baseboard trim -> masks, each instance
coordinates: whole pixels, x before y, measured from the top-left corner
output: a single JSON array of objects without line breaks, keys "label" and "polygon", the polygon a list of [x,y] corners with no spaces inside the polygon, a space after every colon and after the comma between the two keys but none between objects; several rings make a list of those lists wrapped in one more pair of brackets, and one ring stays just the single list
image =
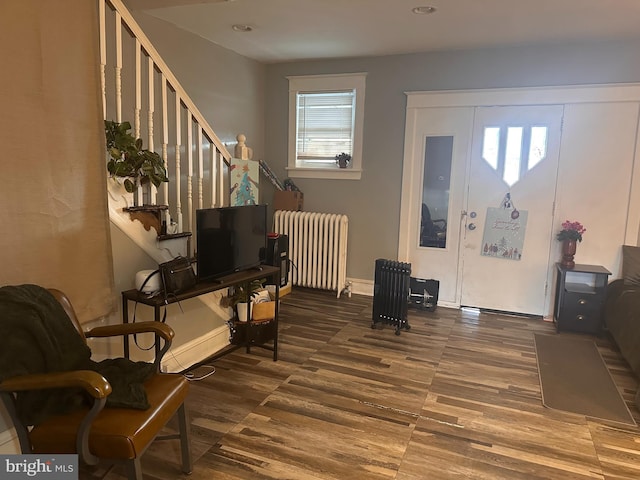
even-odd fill
[{"label": "baseboard trim", "polygon": [[170,349],[164,357],[161,366],[163,372],[173,373],[182,371],[191,366],[204,360],[229,345],[229,327],[225,325],[215,329],[176,348]]},{"label": "baseboard trim", "polygon": [[370,280],[351,278],[346,278],[351,284],[351,293],[369,296],[373,296],[374,282]]}]

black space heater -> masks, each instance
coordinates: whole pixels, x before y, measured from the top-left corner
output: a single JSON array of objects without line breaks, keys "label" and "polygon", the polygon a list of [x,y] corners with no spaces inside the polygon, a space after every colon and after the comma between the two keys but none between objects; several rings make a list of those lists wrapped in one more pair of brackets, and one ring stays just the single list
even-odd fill
[{"label": "black space heater", "polygon": [[396,335],[400,335],[401,329],[410,330],[407,317],[410,287],[411,264],[387,259],[376,259],[375,264],[374,295],[373,302],[372,329],[379,323],[394,325]]}]

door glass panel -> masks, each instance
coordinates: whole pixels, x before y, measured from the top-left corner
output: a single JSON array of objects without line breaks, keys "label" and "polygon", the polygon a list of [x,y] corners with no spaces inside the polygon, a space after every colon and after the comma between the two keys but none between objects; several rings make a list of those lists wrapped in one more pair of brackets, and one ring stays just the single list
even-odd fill
[{"label": "door glass panel", "polygon": [[[482,157],[485,162],[492,167],[508,186],[512,186],[523,178],[526,173],[542,161],[546,157],[548,130],[548,126],[517,126],[495,127],[485,127],[482,139]],[[506,135],[504,139],[501,144],[501,136],[505,131]],[[523,158],[523,154],[528,155]]]},{"label": "door glass panel", "polygon": [[498,167],[498,158],[500,134],[500,127],[487,127],[484,132],[483,151],[483,159],[496,171]]},{"label": "door glass panel", "polygon": [[522,135],[523,131],[522,127],[509,127],[507,130],[507,138],[505,156],[505,164],[503,178],[507,185],[511,186],[517,182],[520,177],[520,162],[522,151]]},{"label": "door glass panel", "polygon": [[536,165],[545,157],[547,148],[547,132],[548,128],[545,126],[538,126],[536,127],[532,127],[531,132],[531,138],[528,162],[528,169],[530,170]]},{"label": "door glass panel", "polygon": [[419,245],[423,247],[446,248],[451,172],[453,153],[453,136],[427,136],[425,142],[424,172],[422,190],[420,237]]}]

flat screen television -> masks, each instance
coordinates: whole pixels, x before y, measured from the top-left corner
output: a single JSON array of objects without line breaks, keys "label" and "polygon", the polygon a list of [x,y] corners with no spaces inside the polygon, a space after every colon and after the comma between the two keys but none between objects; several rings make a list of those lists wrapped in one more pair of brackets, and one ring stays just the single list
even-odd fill
[{"label": "flat screen television", "polygon": [[197,273],[199,282],[213,280],[231,273],[259,266],[264,262],[267,237],[267,205],[247,205],[240,206],[200,209],[196,211],[197,257]]}]

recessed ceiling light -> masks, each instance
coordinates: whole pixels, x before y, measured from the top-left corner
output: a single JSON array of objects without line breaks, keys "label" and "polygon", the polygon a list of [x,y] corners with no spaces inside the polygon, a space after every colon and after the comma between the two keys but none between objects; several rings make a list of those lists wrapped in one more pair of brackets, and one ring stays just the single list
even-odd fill
[{"label": "recessed ceiling light", "polygon": [[234,24],[232,27],[233,30],[239,32],[250,32],[254,29],[251,26],[243,24]]},{"label": "recessed ceiling light", "polygon": [[432,6],[418,6],[420,7],[415,7],[412,9],[412,13],[417,14],[431,14],[435,12],[436,11],[436,7]]}]

